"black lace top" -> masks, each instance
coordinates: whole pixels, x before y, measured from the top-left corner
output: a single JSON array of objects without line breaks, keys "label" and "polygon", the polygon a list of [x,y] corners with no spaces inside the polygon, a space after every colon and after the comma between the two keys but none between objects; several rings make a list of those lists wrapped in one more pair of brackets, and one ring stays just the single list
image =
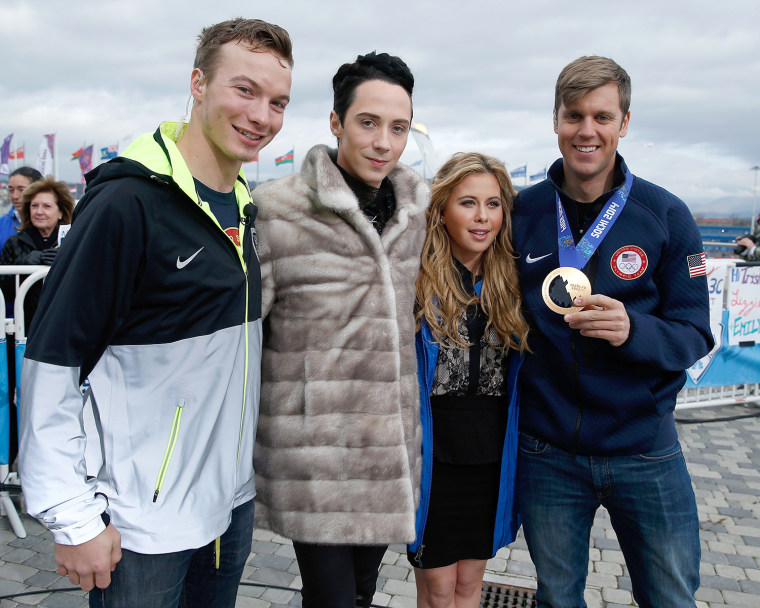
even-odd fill
[{"label": "black lace top", "polygon": [[[506,400],[505,367],[507,353],[490,345],[500,343],[495,331],[491,329],[490,344],[485,339],[486,316],[479,303],[469,307],[460,321],[459,328],[460,336],[471,345],[469,349],[443,344],[439,350],[431,395],[431,405],[433,417],[434,455],[436,460],[452,464],[471,465],[499,461],[501,454],[509,404]],[[475,294],[474,285],[480,278],[473,276],[464,266],[457,262],[463,286],[468,293]]]}]

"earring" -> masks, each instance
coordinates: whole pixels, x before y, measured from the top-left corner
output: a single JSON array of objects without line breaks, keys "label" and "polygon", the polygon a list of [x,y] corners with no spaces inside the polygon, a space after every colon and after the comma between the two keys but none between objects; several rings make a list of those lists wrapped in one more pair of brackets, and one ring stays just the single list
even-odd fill
[{"label": "earring", "polygon": [[443,217],[439,218],[439,220],[440,224],[445,225],[445,223]]}]

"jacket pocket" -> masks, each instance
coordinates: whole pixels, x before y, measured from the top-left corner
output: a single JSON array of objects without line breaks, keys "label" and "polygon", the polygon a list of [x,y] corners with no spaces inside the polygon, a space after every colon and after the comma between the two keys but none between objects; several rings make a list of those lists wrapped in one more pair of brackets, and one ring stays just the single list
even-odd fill
[{"label": "jacket pocket", "polygon": [[186,397],[182,397],[177,400],[175,407],[175,412],[170,434],[155,486],[152,502],[156,502],[161,491],[177,440],[179,434],[181,419],[186,401]]}]

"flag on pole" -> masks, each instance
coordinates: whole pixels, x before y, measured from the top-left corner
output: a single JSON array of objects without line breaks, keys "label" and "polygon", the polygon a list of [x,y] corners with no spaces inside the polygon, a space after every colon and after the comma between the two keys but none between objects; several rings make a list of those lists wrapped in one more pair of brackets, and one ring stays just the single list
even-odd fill
[{"label": "flag on pole", "polygon": [[80,158],[83,153],[83,148],[85,147],[80,147],[78,150],[73,153],[72,152],[72,156],[70,160],[75,160]]},{"label": "flag on pole", "polygon": [[10,147],[13,136],[13,134],[9,134],[4,140],[1,148],[0,149],[0,174],[9,175],[10,171],[8,162],[10,157]]},{"label": "flag on pole", "polygon": [[37,160],[37,168],[43,176],[45,176],[53,173],[54,159],[55,134],[46,134],[41,142]]},{"label": "flag on pole", "polygon": [[101,154],[101,160],[107,160],[118,157],[118,143],[117,145],[113,145],[101,148],[100,152]]},{"label": "flag on pole", "polygon": [[23,145],[14,150],[11,150],[10,155],[10,159],[23,160],[25,157],[24,151],[24,147]]},{"label": "flag on pole", "polygon": [[515,169],[510,171],[509,174],[511,178],[524,177],[527,175],[527,164],[523,165]]},{"label": "flag on pole", "polygon": [[546,166],[543,170],[537,173],[533,174],[529,176],[530,182],[531,182],[544,179],[546,178]]},{"label": "flag on pole", "polygon": [[278,166],[282,164],[290,163],[293,164],[294,162],[294,149],[292,149],[284,155],[275,158],[275,165]]},{"label": "flag on pole", "polygon": [[92,161],[93,145],[88,146],[88,147],[81,149],[81,153],[78,158],[79,162],[80,168],[83,174],[91,170],[92,168]]}]

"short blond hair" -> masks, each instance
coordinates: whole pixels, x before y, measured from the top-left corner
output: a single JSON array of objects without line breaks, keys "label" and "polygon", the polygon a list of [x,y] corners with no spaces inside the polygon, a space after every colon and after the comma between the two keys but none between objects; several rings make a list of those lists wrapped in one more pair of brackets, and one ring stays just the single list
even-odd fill
[{"label": "short blond hair", "polygon": [[609,83],[616,83],[619,93],[620,108],[624,116],[629,111],[631,99],[631,81],[629,76],[623,68],[611,59],[599,56],[582,56],[566,66],[560,73],[555,86],[555,94],[554,111],[557,112],[562,104],[568,106],[594,90]]}]

